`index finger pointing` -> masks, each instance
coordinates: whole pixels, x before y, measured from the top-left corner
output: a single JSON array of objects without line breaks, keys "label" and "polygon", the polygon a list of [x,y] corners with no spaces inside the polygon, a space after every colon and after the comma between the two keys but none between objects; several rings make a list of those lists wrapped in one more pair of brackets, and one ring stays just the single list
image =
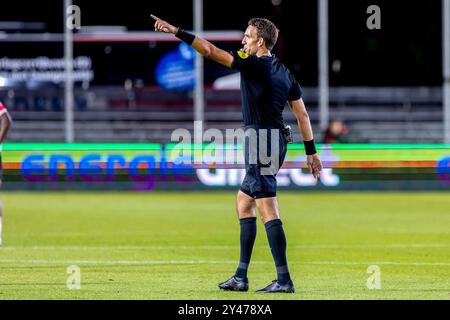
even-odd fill
[{"label": "index finger pointing", "polygon": [[152,18],[157,21],[160,20],[161,20],[161,19],[152,14],[150,14],[151,18]]}]

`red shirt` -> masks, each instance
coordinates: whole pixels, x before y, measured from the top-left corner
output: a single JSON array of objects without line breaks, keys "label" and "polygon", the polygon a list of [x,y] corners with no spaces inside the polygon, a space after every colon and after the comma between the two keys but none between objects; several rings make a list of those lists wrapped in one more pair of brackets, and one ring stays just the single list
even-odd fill
[{"label": "red shirt", "polygon": [[7,110],[5,106],[0,102],[0,116],[1,116],[6,113],[7,113]]}]

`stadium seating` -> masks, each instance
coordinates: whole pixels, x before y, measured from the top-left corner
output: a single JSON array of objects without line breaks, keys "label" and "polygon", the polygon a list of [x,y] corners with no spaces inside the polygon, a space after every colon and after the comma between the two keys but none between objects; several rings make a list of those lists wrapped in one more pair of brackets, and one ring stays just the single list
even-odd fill
[{"label": "stadium seating", "polygon": [[[91,87],[88,91],[76,90],[75,123],[76,141],[85,142],[170,142],[170,133],[177,128],[193,129],[193,102],[191,93],[161,91],[156,88],[144,88],[126,91],[123,87]],[[342,119],[349,128],[348,142],[393,143],[442,143],[442,115],[441,92],[440,87],[432,88],[384,88],[347,87],[330,89],[330,117]],[[48,142],[64,141],[64,114],[61,101],[63,96],[61,88],[54,88],[36,91],[15,90],[13,99],[4,99],[6,92],[0,92],[0,98],[8,104],[14,120],[14,126],[10,136],[10,141],[25,141]],[[242,126],[239,90],[218,90],[207,89],[205,93],[206,104],[205,111],[206,128],[237,128]],[[316,140],[321,140],[322,134],[318,127],[317,88],[304,88],[304,97],[316,134]],[[292,113],[285,109],[285,120],[295,127],[295,119]],[[299,130],[295,130],[295,140],[300,141]]]}]

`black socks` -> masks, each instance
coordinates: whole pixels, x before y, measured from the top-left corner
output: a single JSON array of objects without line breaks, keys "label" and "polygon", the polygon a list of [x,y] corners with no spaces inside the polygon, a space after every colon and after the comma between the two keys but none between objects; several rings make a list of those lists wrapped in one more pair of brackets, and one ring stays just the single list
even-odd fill
[{"label": "black socks", "polygon": [[[268,240],[275,263],[277,272],[277,280],[281,285],[285,285],[291,280],[287,265],[286,250],[286,239],[281,220],[279,219],[268,221],[265,225]],[[257,229],[256,224],[256,218],[244,218],[240,220],[240,260],[239,265],[235,274],[236,277],[242,279],[246,279],[249,264],[256,236]]]},{"label": "black socks", "polygon": [[242,279],[247,279],[247,274],[248,268],[251,257],[252,252],[254,243],[255,242],[257,229],[256,224],[256,217],[251,218],[246,218],[240,219],[240,261],[235,276]]},{"label": "black socks", "polygon": [[282,285],[287,284],[291,280],[290,275],[288,270],[286,254],[286,239],[282,225],[281,219],[276,219],[268,222],[265,225],[268,240],[275,263],[277,272],[277,278],[278,282]]}]

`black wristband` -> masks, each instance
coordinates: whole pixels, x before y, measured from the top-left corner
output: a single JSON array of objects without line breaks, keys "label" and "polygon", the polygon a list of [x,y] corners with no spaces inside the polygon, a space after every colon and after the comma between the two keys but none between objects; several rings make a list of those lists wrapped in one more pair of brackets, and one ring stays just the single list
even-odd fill
[{"label": "black wristband", "polygon": [[178,30],[176,34],[174,35],[178,38],[189,45],[193,45],[192,44],[196,36],[180,28],[178,28]]},{"label": "black wristband", "polygon": [[305,149],[307,155],[312,155],[317,153],[314,142],[314,139],[309,141],[304,141],[304,145]]}]

